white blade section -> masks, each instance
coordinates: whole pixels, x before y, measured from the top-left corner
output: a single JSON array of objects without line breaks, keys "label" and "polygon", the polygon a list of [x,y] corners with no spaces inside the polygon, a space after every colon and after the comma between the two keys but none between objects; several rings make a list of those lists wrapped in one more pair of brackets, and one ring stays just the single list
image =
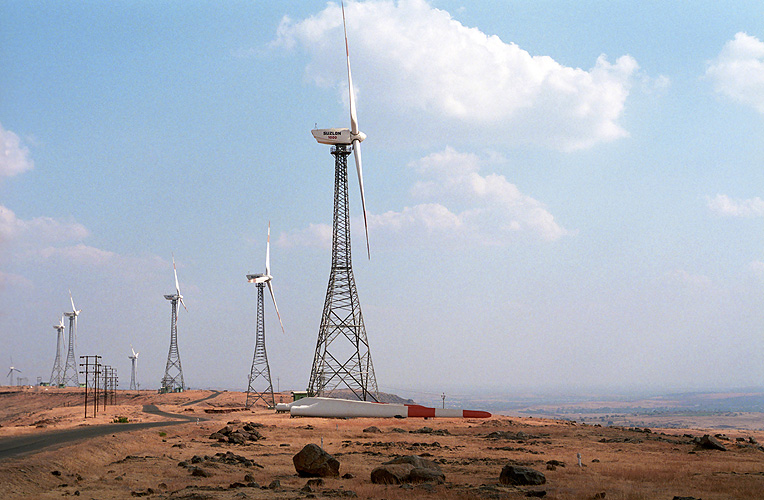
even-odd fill
[{"label": "white blade section", "polygon": [[343,27],[345,39],[346,51],[346,58],[348,75],[349,95],[349,101],[351,125],[350,129],[352,134],[358,134],[359,130],[356,111],[353,85],[350,66],[349,49],[345,19],[344,6],[344,2],[342,5]]},{"label": "white blade section", "polygon": [[177,294],[180,295],[179,284],[177,274],[176,265],[174,259],[174,254],[172,257],[174,273],[176,289]]},{"label": "white blade section", "polygon": [[275,297],[271,281],[267,281],[268,288],[270,293],[278,316],[282,331],[282,333],[285,333],[284,327],[280,315],[275,298]]},{"label": "white blade section", "polygon": [[72,307],[72,311],[75,315],[75,316],[79,314],[81,311],[82,310],[77,310],[74,304],[73,299],[71,292],[71,290],[69,290],[70,299]]},{"label": "white blade section", "polygon": [[270,222],[269,220],[268,229],[267,243],[266,250],[265,271],[265,275],[270,275]]},{"label": "white blade section", "polygon": [[370,260],[370,251],[368,233],[367,213],[366,212],[364,188],[363,182],[362,165],[360,146],[360,141],[356,139],[353,142],[354,155],[359,183],[362,204],[364,220],[367,249],[367,255]]}]

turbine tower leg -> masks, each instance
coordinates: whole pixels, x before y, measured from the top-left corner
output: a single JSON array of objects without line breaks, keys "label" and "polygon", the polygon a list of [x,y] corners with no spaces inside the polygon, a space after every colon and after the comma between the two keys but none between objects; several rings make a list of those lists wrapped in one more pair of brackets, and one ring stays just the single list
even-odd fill
[{"label": "turbine tower leg", "polygon": [[62,384],[65,386],[79,387],[78,368],[76,363],[75,350],[76,318],[75,314],[74,315],[69,316],[69,330],[68,349],[63,376]]},{"label": "turbine tower leg", "polygon": [[61,364],[61,356],[63,336],[63,329],[57,329],[57,343],[56,354],[53,367],[49,381],[49,385],[55,387],[61,387],[63,380],[63,368]]},{"label": "turbine tower leg", "polygon": [[265,283],[256,283],[258,296],[257,309],[256,341],[253,360],[249,377],[246,403],[246,407],[249,408],[255,404],[259,398],[270,407],[275,407],[275,400],[265,344],[264,309],[264,291]]},{"label": "turbine tower leg", "polygon": [[336,145],[331,152],[335,159],[335,179],[332,250],[332,264],[308,390],[310,396],[329,396],[336,395],[346,397],[353,395],[360,400],[378,401],[378,389],[356,286],[352,269],[347,174],[347,158],[351,151],[350,146]]},{"label": "turbine tower leg", "polygon": [[164,377],[161,382],[161,393],[174,392],[182,392],[185,388],[177,341],[177,306],[178,300],[177,296],[170,296],[171,303],[172,307],[170,344]]}]

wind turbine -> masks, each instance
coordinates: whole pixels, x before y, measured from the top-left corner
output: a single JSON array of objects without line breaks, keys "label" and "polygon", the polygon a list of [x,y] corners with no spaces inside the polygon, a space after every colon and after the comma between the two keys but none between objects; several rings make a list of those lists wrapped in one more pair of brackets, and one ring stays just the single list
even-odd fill
[{"label": "wind turbine", "polygon": [[63,376],[62,385],[69,386],[79,387],[77,363],[75,353],[75,343],[77,323],[77,319],[82,310],[76,310],[71,292],[69,289],[70,300],[72,307],[72,312],[67,312],[63,315],[69,318],[69,330],[68,349]]},{"label": "wind turbine", "polygon": [[359,183],[366,235],[367,256],[370,257],[360,144],[367,136],[359,130],[354,92],[350,67],[349,48],[345,21],[344,4],[342,4],[342,12],[348,76],[350,119],[350,128],[313,129],[311,134],[319,143],[332,145],[331,152],[335,159],[335,176],[332,251],[332,265],[308,390],[310,396],[330,395],[334,390],[344,386],[360,400],[378,400],[378,391],[369,346],[352,268],[350,236],[350,222],[348,206],[347,161],[351,147],[354,154]]},{"label": "wind turbine", "polygon": [[367,251],[367,255],[370,260],[370,250],[368,238],[368,228],[364,189],[362,171],[362,164],[360,144],[368,136],[359,130],[351,72],[344,7],[344,3],[342,3],[342,8],[343,28],[345,36],[346,59],[348,78],[350,121],[350,128],[315,129],[311,131],[315,139],[321,144],[336,145],[340,146],[344,150],[348,146],[352,146],[359,184],[364,220]]},{"label": "wind turbine", "polygon": [[162,377],[160,392],[182,392],[185,386],[177,341],[177,304],[179,301],[187,312],[187,309],[183,301],[183,297],[180,291],[176,267],[173,254],[172,256],[176,290],[176,294],[164,295],[167,300],[171,301],[172,308],[171,321],[171,331],[170,344],[164,377]]},{"label": "wind turbine", "polygon": [[61,353],[63,345],[63,332],[65,328],[64,323],[64,317],[62,314],[59,324],[53,326],[53,328],[57,330],[57,343],[56,354],[53,367],[51,374],[49,383],[51,386],[60,387],[63,383],[63,368],[61,364]]},{"label": "wind turbine", "polygon": [[[283,333],[285,332],[275,298],[272,282],[273,277],[270,271],[270,221],[269,223],[266,249],[265,274],[250,274],[246,275],[248,282],[256,285],[258,296],[257,310],[256,341],[252,364],[248,382],[246,408],[251,407],[258,399],[262,399],[266,405],[275,406],[275,397],[273,392],[271,375],[267,357],[265,342],[264,309],[264,288],[267,284]],[[261,376],[267,384],[262,391],[255,388],[256,382]],[[266,395],[270,395],[270,402],[266,399]]]},{"label": "wind turbine", "polygon": [[137,390],[136,377],[136,370],[137,360],[139,353],[136,353],[131,344],[132,355],[127,357],[131,360],[132,364],[131,380],[129,390]]},{"label": "wind turbine", "polygon": [[10,369],[6,377],[10,377],[10,385],[13,386],[14,384],[13,378],[14,376],[14,372],[15,372],[21,373],[22,372],[13,366],[12,356],[11,359],[11,364]]}]

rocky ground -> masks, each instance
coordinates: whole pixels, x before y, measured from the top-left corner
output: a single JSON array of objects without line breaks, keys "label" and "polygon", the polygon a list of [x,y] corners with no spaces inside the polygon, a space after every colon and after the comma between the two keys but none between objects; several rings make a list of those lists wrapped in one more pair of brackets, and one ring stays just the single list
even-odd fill
[{"label": "rocky ground", "polygon": [[[143,497],[151,499],[299,499],[303,498],[446,499],[513,499],[517,498],[653,500],[683,498],[718,500],[764,498],[764,432],[756,431],[622,428],[577,424],[563,421],[498,416],[485,420],[439,419],[320,419],[294,418],[259,407],[251,411],[243,410],[244,394],[235,392],[193,391],[162,396],[148,391],[134,392],[119,391],[116,405],[100,409],[97,417],[85,419],[81,392],[74,390],[20,390],[8,388],[0,394],[0,439],[23,435],[35,435],[122,420],[147,422],[167,420],[165,416],[143,412],[145,405],[155,405],[163,411],[190,417],[186,423],[120,432],[67,444],[35,453],[0,460],[0,499],[48,499],[72,496],[103,500]],[[338,465],[336,473],[314,478],[297,472],[293,458],[309,444],[331,455]]]}]

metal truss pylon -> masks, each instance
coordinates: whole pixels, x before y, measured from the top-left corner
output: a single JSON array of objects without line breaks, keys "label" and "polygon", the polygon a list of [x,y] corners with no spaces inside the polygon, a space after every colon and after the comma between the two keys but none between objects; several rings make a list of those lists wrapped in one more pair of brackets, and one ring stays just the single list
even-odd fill
[{"label": "metal truss pylon", "polygon": [[256,339],[252,365],[248,381],[246,407],[249,408],[255,404],[259,398],[269,407],[275,407],[275,398],[272,385],[272,381],[267,356],[265,341],[264,310],[264,288],[266,283],[256,283],[257,291],[257,312]]},{"label": "metal truss pylon", "polygon": [[165,295],[166,299],[171,301],[172,308],[171,323],[171,331],[170,344],[164,377],[161,382],[161,392],[182,392],[185,388],[183,375],[177,340],[177,307],[179,296],[177,295]]},{"label": "metal truss pylon", "polygon": [[332,265],[308,389],[309,396],[328,396],[337,395],[345,397],[353,395],[360,400],[379,401],[378,390],[362,313],[352,269],[347,172],[347,157],[352,151],[350,146],[338,145],[333,147],[331,153],[335,159],[335,177],[332,252]]}]

